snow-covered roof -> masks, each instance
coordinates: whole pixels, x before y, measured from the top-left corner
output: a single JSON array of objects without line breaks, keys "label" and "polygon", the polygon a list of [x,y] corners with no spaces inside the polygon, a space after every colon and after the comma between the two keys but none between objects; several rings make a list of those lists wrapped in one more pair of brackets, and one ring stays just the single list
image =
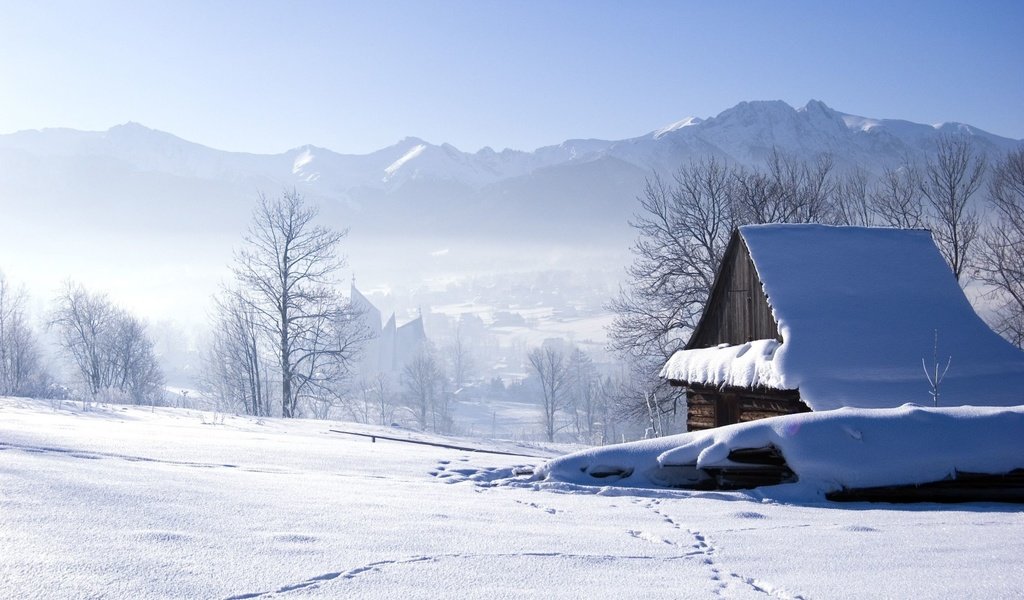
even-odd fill
[{"label": "snow-covered roof", "polygon": [[678,351],[663,368],[661,377],[692,383],[800,390],[801,399],[816,411],[849,406],[870,408],[893,407],[908,403],[931,404],[930,387],[922,367],[922,359],[934,371],[936,333],[940,369],[951,363],[940,387],[939,405],[988,405],[1007,406],[1024,404],[1024,353],[993,332],[975,312],[926,230],[776,224],[740,227],[739,233],[755,266],[783,340],[772,356],[765,353],[769,340],[752,342],[753,355],[744,351],[739,365],[727,365],[744,347]]},{"label": "snow-covered roof", "polygon": [[681,381],[719,386],[762,387],[784,389],[780,373],[776,367],[775,354],[781,344],[776,340],[757,340],[739,345],[731,345],[723,344],[713,348],[706,348],[677,352],[665,367],[661,376]]}]

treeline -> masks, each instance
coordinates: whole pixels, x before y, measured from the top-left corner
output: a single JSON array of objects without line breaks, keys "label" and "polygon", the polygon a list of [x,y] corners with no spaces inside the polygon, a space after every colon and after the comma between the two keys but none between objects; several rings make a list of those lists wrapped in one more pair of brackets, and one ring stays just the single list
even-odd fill
[{"label": "treeline", "polygon": [[71,375],[55,378],[53,365],[47,363],[37,328],[33,326],[27,310],[28,294],[24,287],[15,288],[0,272],[0,395],[14,395],[60,399],[72,398],[82,400],[85,407],[94,402],[145,404],[161,404],[164,399],[164,378],[144,321],[117,306],[104,294],[90,292],[81,285],[67,282],[56,296],[43,320],[43,329],[55,336],[61,357],[70,367]]},{"label": "treeline", "polygon": [[930,159],[920,164],[907,163],[873,176],[861,169],[839,172],[828,155],[807,163],[774,151],[760,168],[744,168],[712,157],[682,166],[670,180],[650,179],[639,199],[638,213],[631,222],[638,235],[626,283],[608,307],[616,314],[609,331],[611,346],[633,370],[633,399],[626,404],[636,416],[647,416],[653,394],[661,411],[678,411],[679,393],[664,387],[656,376],[665,360],[683,345],[701,315],[732,231],[740,225],[768,223],[811,223],[929,229],[955,277],[964,285],[973,280],[986,284],[997,309],[992,326],[1019,347],[1024,338],[1024,148],[994,159],[982,155],[967,136],[949,136],[938,139]]}]

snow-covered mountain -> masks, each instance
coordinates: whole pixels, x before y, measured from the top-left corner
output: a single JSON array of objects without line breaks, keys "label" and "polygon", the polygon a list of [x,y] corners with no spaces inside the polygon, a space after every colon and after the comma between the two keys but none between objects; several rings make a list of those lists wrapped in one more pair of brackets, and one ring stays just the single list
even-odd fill
[{"label": "snow-covered mountain", "polygon": [[[111,211],[129,211],[134,220],[164,227],[236,226],[238,206],[249,206],[257,190],[272,192],[291,186],[325,203],[332,218],[374,231],[400,232],[410,227],[450,234],[511,229],[518,235],[578,234],[584,237],[622,233],[644,179],[654,172],[667,173],[688,161],[708,154],[753,166],[774,148],[804,159],[830,152],[839,168],[859,165],[873,172],[908,159],[923,159],[939,135],[952,132],[971,134],[982,150],[995,155],[1022,143],[958,123],[930,125],[844,114],[814,100],[797,109],[781,101],[743,102],[711,118],[690,117],[639,137],[616,141],[589,139],[567,141],[530,152],[485,148],[473,153],[411,137],[367,155],[350,155],[312,146],[299,147],[273,156],[218,151],[132,122],[101,132],[49,129],[0,135],[0,203],[18,213],[46,210],[48,214],[71,212],[75,221],[109,220]],[[121,222],[128,216],[119,214],[112,221]]]},{"label": "snow-covered mountain", "polygon": [[0,135],[0,270],[46,297],[67,277],[87,283],[150,315],[202,318],[248,223],[259,191],[272,196],[292,187],[319,203],[326,222],[352,232],[343,248],[352,268],[367,285],[440,285],[459,276],[567,269],[575,273],[600,273],[599,282],[620,277],[635,233],[628,225],[645,181],[653,172],[668,173],[690,160],[710,154],[743,164],[757,164],[773,147],[805,159],[829,151],[839,168],[858,165],[874,171],[909,159],[922,160],[942,132],[971,134],[981,149],[994,156],[1022,143],[959,124],[928,125],[848,115],[814,101],[799,109],[780,102],[745,102],[710,118],[687,118],[627,140],[576,139],[530,151],[482,149],[473,153],[411,137],[367,155],[344,154],[309,145],[271,156],[219,151],[132,122],[100,132],[49,129]]}]

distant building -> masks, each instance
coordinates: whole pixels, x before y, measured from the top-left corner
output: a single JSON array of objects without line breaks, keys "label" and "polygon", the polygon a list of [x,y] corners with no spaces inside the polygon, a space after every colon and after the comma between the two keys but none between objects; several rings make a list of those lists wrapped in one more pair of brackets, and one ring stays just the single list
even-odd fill
[{"label": "distant building", "polygon": [[370,331],[372,337],[365,345],[358,367],[359,373],[364,376],[371,376],[378,373],[400,374],[403,369],[416,356],[427,341],[423,323],[422,315],[400,326],[396,326],[396,318],[393,313],[382,326],[382,313],[356,287],[353,281],[350,292],[350,299],[353,306],[361,311],[364,326]]},{"label": "distant building", "polygon": [[672,385],[686,387],[690,431],[796,412],[828,410],[845,407],[882,408],[910,403],[932,405],[934,391],[925,373],[949,367],[938,388],[938,406],[980,405],[1007,406],[1024,404],[1024,353],[993,332],[976,313],[926,230],[789,225],[748,225],[733,232],[702,317],[685,348],[675,353],[660,372]]}]

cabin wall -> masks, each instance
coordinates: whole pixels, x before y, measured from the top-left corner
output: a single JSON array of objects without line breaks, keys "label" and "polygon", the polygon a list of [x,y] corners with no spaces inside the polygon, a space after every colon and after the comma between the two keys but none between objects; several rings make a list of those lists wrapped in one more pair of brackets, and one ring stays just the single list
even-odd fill
[{"label": "cabin wall", "polygon": [[782,340],[762,285],[745,243],[737,234],[730,243],[705,312],[687,347],[688,349],[713,347],[723,343],[735,345],[758,339],[775,339]]},{"label": "cabin wall", "polygon": [[752,421],[766,418],[811,411],[809,407],[801,401],[797,390],[785,390],[738,388],[720,388],[709,386],[689,386],[687,390],[687,431],[693,431]]}]

